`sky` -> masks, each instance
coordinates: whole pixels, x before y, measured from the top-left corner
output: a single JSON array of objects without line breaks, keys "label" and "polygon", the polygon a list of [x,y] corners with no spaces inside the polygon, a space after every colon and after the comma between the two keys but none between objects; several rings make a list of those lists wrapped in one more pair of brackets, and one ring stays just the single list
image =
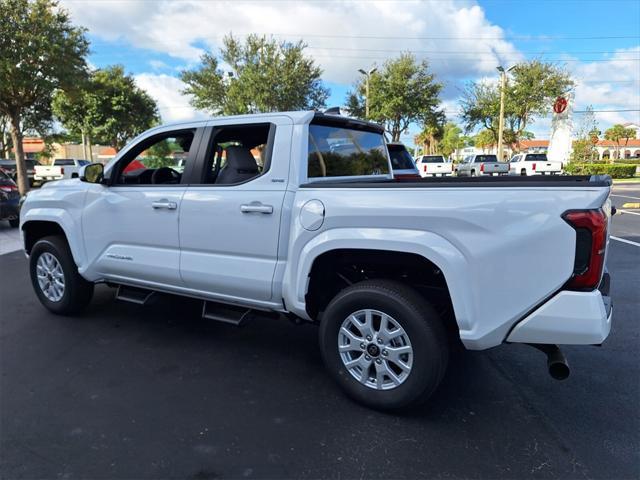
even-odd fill
[{"label": "sky", "polygon": [[[579,112],[592,105],[601,131],[615,123],[640,122],[640,0],[228,0],[60,0],[62,7],[69,10],[75,23],[86,27],[91,44],[90,64],[97,68],[120,63],[157,102],[164,123],[210,116],[191,107],[179,75],[182,70],[198,67],[200,55],[207,51],[217,53],[224,36],[230,33],[240,37],[252,33],[270,35],[277,39],[296,41],[302,39],[309,45],[306,51],[323,69],[323,82],[332,91],[327,106],[342,106],[347,93],[359,76],[358,69],[380,65],[404,51],[411,51],[419,60],[426,59],[444,88],[441,97],[448,120],[457,121],[460,94],[466,83],[475,80],[497,81],[497,65],[507,67],[524,60],[537,58],[553,62],[567,69],[576,81],[575,110]],[[529,129],[539,138],[549,138],[551,118],[538,118]],[[401,139],[410,145],[418,126],[413,126]],[[582,114],[576,112],[574,122],[579,125]]]}]

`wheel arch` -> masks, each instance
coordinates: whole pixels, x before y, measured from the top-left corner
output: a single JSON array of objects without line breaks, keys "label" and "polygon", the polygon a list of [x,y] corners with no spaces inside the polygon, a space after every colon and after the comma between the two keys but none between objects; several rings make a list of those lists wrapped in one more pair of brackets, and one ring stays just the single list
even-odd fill
[{"label": "wheel arch", "polygon": [[68,213],[63,211],[49,214],[44,213],[39,215],[33,215],[30,210],[26,215],[21,226],[21,231],[25,252],[30,255],[31,250],[37,241],[47,236],[56,235],[62,236],[68,244],[73,257],[74,261],[79,268],[83,264],[84,257],[80,238],[72,233],[79,227],[74,224]]},{"label": "wheel arch", "polygon": [[[459,330],[469,329],[469,299],[465,293],[463,281],[467,262],[461,251],[443,237],[431,232],[395,229],[334,229],[322,233],[314,238],[301,248],[298,254],[291,253],[290,258],[298,258],[297,271],[288,271],[285,277],[284,299],[287,308],[300,316],[309,320],[314,319],[326,300],[317,298],[318,279],[323,277],[323,272],[334,271],[336,265],[343,266],[353,259],[356,265],[388,265],[390,270],[398,271],[397,265],[404,268],[411,267],[412,279],[420,268],[431,271],[426,277],[436,281],[435,287],[441,287],[450,301],[452,318]],[[376,278],[389,278],[384,275]]]}]

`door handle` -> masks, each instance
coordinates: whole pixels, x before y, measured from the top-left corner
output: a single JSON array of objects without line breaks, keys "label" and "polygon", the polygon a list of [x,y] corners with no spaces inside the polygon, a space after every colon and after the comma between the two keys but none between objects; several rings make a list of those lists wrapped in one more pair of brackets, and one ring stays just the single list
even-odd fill
[{"label": "door handle", "polygon": [[152,207],[155,209],[164,209],[173,210],[177,209],[177,203],[164,200],[160,200],[162,201],[156,201],[152,202]]},{"label": "door handle", "polygon": [[269,205],[265,205],[259,202],[253,202],[249,204],[243,204],[239,207],[242,213],[252,213],[273,214],[273,206]]}]

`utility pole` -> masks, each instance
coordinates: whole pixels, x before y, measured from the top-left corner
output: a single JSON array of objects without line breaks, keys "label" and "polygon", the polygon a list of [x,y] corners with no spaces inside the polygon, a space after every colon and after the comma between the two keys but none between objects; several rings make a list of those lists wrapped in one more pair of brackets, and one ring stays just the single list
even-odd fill
[{"label": "utility pole", "polygon": [[368,119],[369,117],[369,110],[370,102],[369,104],[370,90],[370,79],[371,75],[377,71],[377,67],[372,67],[368,72],[363,69],[359,69],[358,71],[365,76],[365,118]]},{"label": "utility pole", "polygon": [[507,79],[507,72],[511,71],[516,66],[513,66],[506,70],[501,66],[497,67],[497,69],[500,73],[500,107],[499,118],[498,141],[498,151],[497,153],[498,161],[503,161],[503,141],[504,119],[504,114],[505,94]]}]

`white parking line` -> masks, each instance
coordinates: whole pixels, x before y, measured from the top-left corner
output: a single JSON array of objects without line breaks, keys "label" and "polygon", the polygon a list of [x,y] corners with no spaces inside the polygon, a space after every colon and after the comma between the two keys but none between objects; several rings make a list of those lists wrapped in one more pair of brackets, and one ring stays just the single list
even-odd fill
[{"label": "white parking line", "polygon": [[630,244],[635,246],[640,247],[640,243],[629,240],[623,238],[612,236],[610,236],[610,239],[625,243]]},{"label": "white parking line", "polygon": [[615,197],[631,198],[632,199],[640,200],[640,197],[638,197],[626,195],[611,194],[610,196]]},{"label": "white parking line", "polygon": [[619,209],[616,211],[621,212],[622,212],[626,214],[639,215],[640,215],[640,212],[634,212],[627,210]]}]

